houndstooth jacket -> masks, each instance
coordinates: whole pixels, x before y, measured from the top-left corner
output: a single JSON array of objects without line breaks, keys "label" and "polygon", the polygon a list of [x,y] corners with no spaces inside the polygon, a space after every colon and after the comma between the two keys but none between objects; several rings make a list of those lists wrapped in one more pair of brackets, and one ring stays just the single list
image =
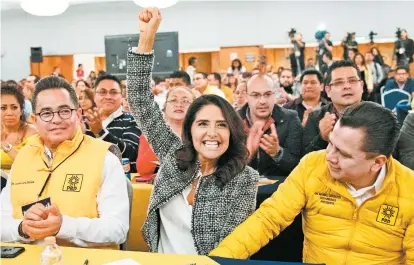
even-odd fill
[{"label": "houndstooth jacket", "polygon": [[[181,140],[176,136],[165,122],[161,112],[152,95],[150,85],[154,57],[153,53],[137,54],[130,50],[128,52],[127,73],[128,95],[131,111],[139,127],[147,138],[160,162],[160,167],[150,199],[147,218],[142,229],[143,236],[151,252],[157,252],[159,239],[160,221],[159,209],[163,205],[182,192],[200,174],[199,163],[197,167],[183,171],[178,168],[175,156],[175,151],[182,146]],[[256,202],[257,184],[259,176],[258,172],[247,166],[244,170],[236,176],[222,188],[215,185],[214,174],[201,178],[195,197],[196,202],[193,208],[191,224],[192,237],[198,254],[205,255],[211,251],[255,210]]]}]

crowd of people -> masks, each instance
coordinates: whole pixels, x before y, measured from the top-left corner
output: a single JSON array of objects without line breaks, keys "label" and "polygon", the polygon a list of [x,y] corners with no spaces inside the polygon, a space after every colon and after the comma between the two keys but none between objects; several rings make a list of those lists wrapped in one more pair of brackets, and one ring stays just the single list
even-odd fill
[{"label": "crowd of people", "polygon": [[[414,84],[406,66],[399,66],[390,74],[384,75],[378,50],[361,55],[351,44],[347,54],[349,60],[332,61],[328,32],[321,44],[320,68],[299,63],[299,70],[281,69],[275,73],[268,67],[248,71],[237,58],[229,68],[218,73],[197,72],[197,58],[190,58],[188,71],[177,71],[165,79],[152,75],[154,60],[153,47],[155,36],[162,19],[159,10],[150,7],[139,14],[140,38],[137,48],[128,50],[127,81],[102,72],[91,82],[82,78],[72,85],[57,73],[43,78],[31,75],[21,82],[7,81],[1,84],[2,114],[1,169],[9,172],[1,193],[1,242],[41,243],[46,236],[56,236],[60,245],[67,246],[117,249],[127,238],[129,227],[129,202],[125,172],[137,172],[141,175],[156,174],[142,234],[151,252],[207,255],[246,259],[250,257],[292,223],[300,212],[303,217],[304,246],[303,261],[311,263],[338,264],[412,264],[414,260],[414,113],[410,113],[400,122],[392,111],[376,103],[380,90],[402,89],[414,96]],[[277,191],[256,210],[256,201],[259,179],[264,176],[282,182]],[[300,36],[296,36],[297,49],[304,47]],[[77,71],[78,77],[85,77],[80,65]],[[129,159],[129,165],[122,166],[121,159]],[[160,167],[151,166],[156,158]]]}]

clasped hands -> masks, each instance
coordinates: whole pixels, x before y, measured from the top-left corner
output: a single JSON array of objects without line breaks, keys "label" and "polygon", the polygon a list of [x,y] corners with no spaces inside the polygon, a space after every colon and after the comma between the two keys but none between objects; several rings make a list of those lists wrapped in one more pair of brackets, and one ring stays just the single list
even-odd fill
[{"label": "clasped hands", "polygon": [[276,128],[274,123],[270,124],[271,132],[268,136],[263,130],[264,123],[260,121],[254,123],[250,130],[247,140],[247,147],[250,153],[250,159],[252,159],[254,155],[257,151],[259,147],[264,150],[267,154],[271,156],[275,156],[280,150],[279,140],[277,134]]},{"label": "clasped hands", "polygon": [[23,218],[22,225],[22,231],[30,237],[30,239],[37,240],[41,240],[49,236],[55,236],[59,232],[62,225],[63,219],[59,209],[56,204],[52,204],[49,208],[39,203],[37,203],[27,210]]}]

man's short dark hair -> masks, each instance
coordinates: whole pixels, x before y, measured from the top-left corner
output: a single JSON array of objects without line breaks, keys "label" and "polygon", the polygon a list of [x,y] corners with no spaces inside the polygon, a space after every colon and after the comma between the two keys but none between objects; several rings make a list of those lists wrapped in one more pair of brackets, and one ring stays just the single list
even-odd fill
[{"label": "man's short dark hair", "polygon": [[106,80],[111,80],[116,82],[119,86],[121,89],[121,84],[119,79],[115,76],[110,74],[105,74],[107,73],[100,75],[99,75],[95,82],[94,87],[96,89],[101,81]]},{"label": "man's short dark hair", "polygon": [[318,70],[314,69],[308,69],[304,71],[301,75],[300,79],[300,83],[302,83],[303,80],[306,75],[316,75],[318,80],[319,80],[320,83],[323,83],[323,77],[322,75]]},{"label": "man's short dark hair", "polygon": [[78,64],[78,67],[82,66],[82,64]]},{"label": "man's short dark hair", "polygon": [[191,80],[189,74],[184,71],[177,71],[173,72],[170,76],[170,78],[181,78],[187,86],[191,85]]},{"label": "man's short dark hair", "polygon": [[204,72],[198,72],[195,74],[201,74],[205,80],[208,76],[208,74]]},{"label": "man's short dark hair", "polygon": [[332,64],[328,69],[325,81],[325,85],[329,85],[331,83],[332,79],[332,73],[334,69],[345,67],[352,67],[355,69],[356,69],[358,77],[361,79],[361,74],[358,68],[355,64],[355,63],[349,60],[340,60],[332,63]]},{"label": "man's short dark hair", "polygon": [[190,57],[188,61],[189,65],[193,65],[197,59],[196,57]]},{"label": "man's short dark hair", "polygon": [[408,72],[409,74],[409,71],[407,67],[403,66],[397,66],[397,68],[395,70],[396,73],[398,70],[405,70],[407,74]]},{"label": "man's short dark hair", "polygon": [[[68,91],[70,98],[70,99],[73,104],[75,108],[79,108],[79,105],[78,98],[74,89],[65,79],[59,77],[53,76],[49,76],[38,80],[40,81],[36,83],[34,93],[33,92],[32,104],[34,112],[36,112],[37,104],[37,99],[38,95],[40,92],[52,89],[63,89]],[[53,99],[49,99],[52,100],[53,102]]]},{"label": "man's short dark hair", "polygon": [[324,57],[325,56],[330,60],[332,60],[333,57],[331,52],[327,51],[324,53]]},{"label": "man's short dark hair", "polygon": [[364,130],[365,136],[363,142],[363,151],[370,153],[384,155],[388,157],[393,153],[399,139],[400,131],[397,118],[389,109],[385,108],[378,104],[373,102],[362,102],[353,105],[345,109],[344,115],[340,119],[340,125],[357,129],[358,128]]},{"label": "man's short dark hair", "polygon": [[211,74],[214,78],[216,80],[219,82],[219,86],[221,86],[221,81],[222,83],[221,76],[219,73],[215,72],[211,73]]},{"label": "man's short dark hair", "polygon": [[252,77],[252,73],[250,72],[246,72],[242,73],[242,78],[244,79],[248,79]]},{"label": "man's short dark hair", "polygon": [[165,81],[165,79],[158,76],[154,76],[153,78],[155,85],[161,84],[160,83]]}]

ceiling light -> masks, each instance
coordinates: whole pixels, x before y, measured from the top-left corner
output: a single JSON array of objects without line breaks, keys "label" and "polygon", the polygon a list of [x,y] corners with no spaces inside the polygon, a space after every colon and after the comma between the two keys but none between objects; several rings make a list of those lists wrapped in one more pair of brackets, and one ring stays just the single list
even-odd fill
[{"label": "ceiling light", "polygon": [[134,3],[144,8],[152,7],[161,8],[166,8],[170,7],[174,5],[179,1],[177,0],[133,0]]},{"label": "ceiling light", "polygon": [[67,9],[69,5],[69,1],[67,0],[25,0],[21,2],[21,8],[28,13],[37,16],[55,16],[63,13]]}]

